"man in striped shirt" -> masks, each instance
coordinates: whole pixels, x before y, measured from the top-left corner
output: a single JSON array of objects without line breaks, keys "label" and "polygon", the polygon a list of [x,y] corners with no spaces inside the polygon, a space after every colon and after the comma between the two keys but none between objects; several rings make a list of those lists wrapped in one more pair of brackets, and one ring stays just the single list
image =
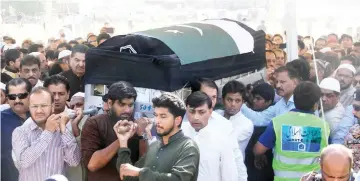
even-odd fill
[{"label": "man in striped shirt", "polygon": [[69,118],[66,113],[57,114],[53,114],[52,111],[54,108],[54,100],[52,94],[46,88],[38,87],[31,92],[29,99],[29,105],[31,117],[29,124],[24,124],[14,130],[12,138],[12,143],[15,156],[15,164],[19,171],[19,181],[42,181],[55,174],[64,174],[65,164],[71,166],[77,166],[80,161],[80,150],[73,134],[65,125],[69,122]]}]

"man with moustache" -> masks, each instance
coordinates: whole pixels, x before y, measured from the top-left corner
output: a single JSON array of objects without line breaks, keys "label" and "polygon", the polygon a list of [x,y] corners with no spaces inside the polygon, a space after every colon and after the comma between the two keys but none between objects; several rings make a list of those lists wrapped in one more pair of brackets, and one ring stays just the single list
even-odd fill
[{"label": "man with moustache", "polygon": [[40,66],[40,60],[36,57],[32,55],[27,55],[21,60],[20,67],[20,77],[23,78],[27,79],[31,84],[33,88],[43,86],[43,82],[39,79],[41,75]]},{"label": "man with moustache", "polygon": [[29,96],[29,106],[31,117],[29,123],[16,128],[13,133],[12,138],[12,143],[15,156],[14,162],[19,171],[19,181],[35,181],[44,180],[55,174],[62,174],[64,171],[66,166],[77,166],[80,162],[80,149],[71,131],[64,126],[69,122],[69,118],[66,113],[58,114],[53,114],[54,102],[52,95],[46,88],[38,87],[33,90]]},{"label": "man with moustache", "polygon": [[[107,103],[110,108],[109,112],[91,117],[87,120],[82,130],[81,139],[81,143],[82,163],[86,169],[87,173],[86,177],[88,181],[119,181],[120,179],[116,165],[117,153],[120,145],[116,135],[113,129],[114,125],[120,120],[126,120],[133,121],[132,117],[134,108],[134,103],[136,99],[137,95],[136,91],[130,83],[121,81],[111,85],[107,94],[108,96]],[[139,127],[137,130],[137,135],[130,137],[128,142],[127,142],[131,151],[131,161],[134,163],[139,160],[141,153],[146,152],[142,148],[146,148],[146,141],[144,135],[146,126],[139,121],[144,119],[134,121],[139,123]]]},{"label": "man with moustache", "polygon": [[159,97],[157,97],[152,100],[153,103],[157,134],[161,139],[154,142],[150,145],[148,150],[142,158],[135,163],[132,158],[134,154],[131,148],[130,142],[131,138],[135,134],[137,125],[124,119],[117,122],[113,129],[118,138],[117,142],[119,147],[116,167],[120,174],[120,179],[124,181],[196,181],[198,178],[198,171],[200,154],[196,142],[184,135],[181,129],[182,119],[185,113],[185,106],[182,100],[174,95],[169,93],[164,93]]},{"label": "man with moustache", "polygon": [[337,69],[335,74],[335,78],[339,81],[341,90],[340,95],[340,101],[344,107],[346,107],[350,105],[352,105],[353,97],[353,95],[356,89],[352,85],[356,71],[353,65],[349,64],[341,64]]},{"label": "man with moustache", "polygon": [[257,112],[252,110],[244,104],[241,108],[241,111],[246,117],[252,121],[255,126],[265,126],[270,123],[271,119],[282,114],[286,113],[295,108],[294,103],[293,96],[293,92],[295,88],[301,79],[298,73],[295,69],[291,67],[286,66],[276,69],[275,73],[276,79],[276,93],[282,97],[275,105],[271,106],[265,110],[261,112]]},{"label": "man with moustache", "polygon": [[5,110],[1,111],[1,174],[1,180],[13,181],[18,180],[18,176],[19,174],[16,168],[12,159],[12,148],[11,139],[12,133],[16,127],[21,126],[30,115],[29,112],[29,94],[31,91],[31,84],[27,79],[20,78],[13,79],[6,85],[5,90],[10,108]]},{"label": "man with moustache", "polygon": [[33,52],[28,55],[30,55],[34,56],[40,60],[40,70],[42,77],[46,77],[48,73],[49,69],[48,64],[48,62],[44,54],[39,52]]},{"label": "man with moustache", "polygon": [[62,73],[60,74],[66,77],[70,84],[70,93],[69,98],[71,98],[75,93],[80,92],[85,92],[84,87],[84,77],[83,77],[85,73],[85,55],[88,50],[88,47],[84,45],[78,44],[80,45],[75,45],[72,49],[70,60],[70,70],[69,70]]}]

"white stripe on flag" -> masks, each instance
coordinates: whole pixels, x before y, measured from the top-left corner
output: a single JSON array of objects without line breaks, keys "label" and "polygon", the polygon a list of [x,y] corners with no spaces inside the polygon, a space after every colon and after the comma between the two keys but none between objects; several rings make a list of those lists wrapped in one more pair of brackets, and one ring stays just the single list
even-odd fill
[{"label": "white stripe on flag", "polygon": [[230,35],[235,42],[240,53],[241,54],[252,52],[254,48],[254,39],[251,34],[235,22],[224,20],[204,20],[206,21],[201,21],[198,23],[209,24],[214,25],[222,29]]}]

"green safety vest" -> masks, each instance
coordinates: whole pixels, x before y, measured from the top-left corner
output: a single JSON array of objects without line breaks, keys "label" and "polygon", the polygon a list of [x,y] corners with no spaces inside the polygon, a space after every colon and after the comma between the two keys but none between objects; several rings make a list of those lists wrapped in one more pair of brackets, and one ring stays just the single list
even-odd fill
[{"label": "green safety vest", "polygon": [[328,140],[330,132],[329,126],[327,122],[314,115],[297,112],[289,112],[273,119],[273,125],[276,137],[273,162],[273,168],[275,175],[274,181],[299,181],[301,177],[309,172],[320,170],[319,160],[321,151],[328,145]]}]

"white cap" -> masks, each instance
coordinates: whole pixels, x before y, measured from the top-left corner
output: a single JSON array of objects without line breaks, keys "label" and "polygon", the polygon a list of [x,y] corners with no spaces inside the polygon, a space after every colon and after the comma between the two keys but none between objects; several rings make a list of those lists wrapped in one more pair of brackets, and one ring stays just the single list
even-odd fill
[{"label": "white cap", "polygon": [[333,78],[326,78],[322,80],[319,86],[320,88],[334,91],[340,93],[340,85],[339,81]]},{"label": "white cap", "polygon": [[64,58],[65,57],[71,55],[71,51],[69,50],[64,50],[60,52],[58,56],[58,59]]},{"label": "white cap", "polygon": [[72,96],[72,98],[75,97],[83,97],[84,99],[85,95],[83,92],[78,92]]},{"label": "white cap", "polygon": [[0,89],[1,89],[5,91],[5,89],[6,85],[4,83],[0,82]]},{"label": "white cap", "polygon": [[59,181],[68,181],[68,180],[65,176],[58,174],[56,175],[54,175],[47,179],[46,181],[49,180],[54,181],[52,180]]},{"label": "white cap", "polygon": [[322,53],[330,52],[331,50],[331,48],[330,47],[327,47],[323,48],[319,51]]},{"label": "white cap", "polygon": [[343,68],[343,69],[347,69],[351,71],[351,73],[352,71],[354,75],[356,72],[356,70],[353,65],[345,63],[344,64],[340,64],[340,65],[337,69],[336,71]]},{"label": "white cap", "polygon": [[28,55],[31,55],[36,57],[40,57],[38,56],[42,53],[38,52],[33,52]]}]

